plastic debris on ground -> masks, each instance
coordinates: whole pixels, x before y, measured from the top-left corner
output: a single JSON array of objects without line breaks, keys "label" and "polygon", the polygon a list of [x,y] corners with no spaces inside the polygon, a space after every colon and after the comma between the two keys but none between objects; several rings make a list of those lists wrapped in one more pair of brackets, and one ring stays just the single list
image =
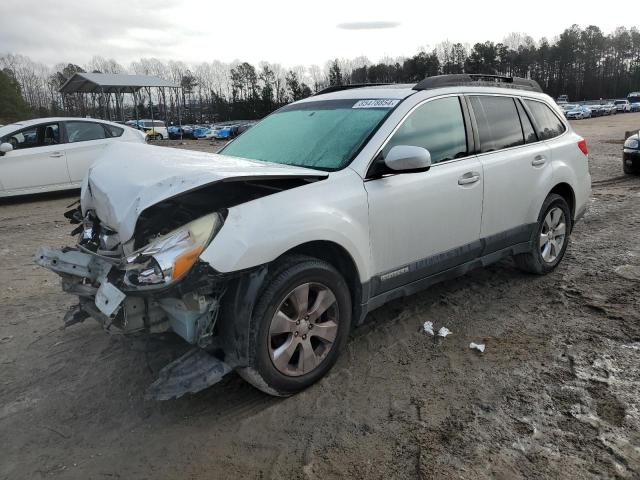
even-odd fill
[{"label": "plastic debris on ground", "polygon": [[480,352],[484,352],[485,348],[485,344],[478,344],[471,342],[469,346],[471,349],[475,349],[479,351]]},{"label": "plastic debris on ground", "polygon": [[431,321],[426,321],[423,325],[424,332],[429,334],[433,336],[434,335],[433,324]]},{"label": "plastic debris on ground", "polygon": [[447,328],[443,326],[440,329],[438,332],[438,336],[443,337],[445,337],[453,333]]}]

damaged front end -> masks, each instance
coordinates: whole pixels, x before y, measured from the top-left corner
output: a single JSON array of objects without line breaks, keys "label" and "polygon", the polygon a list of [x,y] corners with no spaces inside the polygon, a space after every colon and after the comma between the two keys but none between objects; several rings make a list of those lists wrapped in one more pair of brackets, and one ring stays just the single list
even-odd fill
[{"label": "damaged front end", "polygon": [[[139,235],[122,244],[117,233],[102,223],[90,209],[83,217],[79,208],[66,213],[71,222],[80,224],[73,233],[78,235],[77,246],[60,249],[41,247],[36,254],[36,263],[57,273],[62,279],[63,291],[78,296],[80,302],[70,309],[64,319],[65,328],[89,317],[96,319],[106,331],[124,334],[174,332],[196,348],[165,368],[149,392],[154,399],[166,399],[180,396],[185,393],[198,391],[220,380],[231,368],[204,350],[215,350],[214,333],[229,275],[220,274],[199,260],[200,253],[205,249],[224,223],[226,211],[214,212],[191,219],[178,215],[173,215],[173,221],[155,222],[164,230],[155,229],[142,219],[140,231],[144,232],[144,239]],[[186,222],[167,232],[167,225]]]},{"label": "damaged front end", "polygon": [[193,351],[165,368],[151,390],[155,398],[165,399],[200,390],[215,382],[231,369],[246,366],[251,352],[248,346],[252,307],[267,267],[259,264],[244,270],[219,272],[200,258],[236,206],[326,179],[328,174],[322,171],[206,153],[116,142],[107,148],[101,158],[93,164],[82,185],[80,206],[64,214],[77,228],[71,233],[78,238],[75,246],[59,249],[43,246],[36,254],[36,263],[61,275],[63,290],[79,297],[79,302],[64,316],[66,326],[94,317],[108,332],[124,334],[174,332],[194,347]]}]

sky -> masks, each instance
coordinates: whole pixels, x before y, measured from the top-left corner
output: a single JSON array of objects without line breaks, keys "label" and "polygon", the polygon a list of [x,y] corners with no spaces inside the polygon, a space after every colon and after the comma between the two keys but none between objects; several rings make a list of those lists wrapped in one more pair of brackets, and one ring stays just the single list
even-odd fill
[{"label": "sky", "polygon": [[498,42],[511,32],[527,33],[537,40],[543,36],[552,39],[573,23],[584,26],[595,23],[607,34],[619,26],[630,27],[635,23],[620,13],[632,9],[632,1],[609,0],[605,10],[599,2],[580,2],[537,0],[527,10],[515,8],[523,3],[469,1],[429,2],[425,1],[391,0],[340,1],[240,0],[197,1],[193,0],[0,0],[0,53],[22,54],[49,65],[65,61],[83,65],[96,55],[114,59],[125,66],[142,57],[180,60],[191,63],[216,60],[227,62],[241,60],[256,64],[262,60],[287,66],[317,64],[323,66],[328,59],[364,56],[375,62],[384,57],[409,56],[445,40],[471,44],[487,40]]}]

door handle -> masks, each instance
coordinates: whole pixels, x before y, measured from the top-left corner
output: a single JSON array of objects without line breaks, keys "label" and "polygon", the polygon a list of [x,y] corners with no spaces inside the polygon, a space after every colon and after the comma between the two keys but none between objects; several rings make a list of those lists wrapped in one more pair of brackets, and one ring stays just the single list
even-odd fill
[{"label": "door handle", "polygon": [[476,182],[480,179],[480,175],[476,172],[468,172],[458,178],[458,184],[461,185],[465,185],[472,184]]},{"label": "door handle", "polygon": [[542,155],[539,155],[535,156],[531,163],[532,166],[540,166],[545,164],[547,159],[546,158],[546,157]]},{"label": "door handle", "polygon": [[58,158],[63,156],[64,154],[60,152],[54,152],[49,156],[53,158]]}]

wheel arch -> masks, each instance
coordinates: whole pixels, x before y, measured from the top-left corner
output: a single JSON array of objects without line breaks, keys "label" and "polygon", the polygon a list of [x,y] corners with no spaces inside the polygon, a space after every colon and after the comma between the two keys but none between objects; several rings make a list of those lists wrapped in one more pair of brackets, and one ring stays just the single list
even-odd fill
[{"label": "wheel arch", "polygon": [[221,313],[217,327],[218,333],[223,340],[220,346],[225,353],[225,361],[234,367],[248,365],[253,354],[249,349],[254,333],[250,326],[256,301],[265,287],[270,270],[285,257],[293,255],[303,255],[325,261],[334,267],[344,278],[349,288],[349,292],[352,302],[352,327],[362,322],[366,313],[364,306],[368,297],[368,283],[362,284],[360,279],[357,264],[346,248],[335,242],[326,240],[315,240],[300,244],[285,251],[274,260],[249,270],[241,275],[234,275],[230,282],[222,300]]},{"label": "wheel arch", "polygon": [[562,182],[555,185],[548,194],[555,194],[559,195],[565,199],[570,208],[572,224],[575,217],[576,200],[575,193],[573,189],[567,182]]},{"label": "wheel arch", "polygon": [[332,265],[344,278],[350,290],[350,295],[352,300],[354,325],[360,321],[360,313],[361,307],[366,301],[367,292],[360,280],[360,274],[356,262],[347,250],[342,246],[336,242],[325,240],[316,240],[307,242],[296,246],[286,251],[282,256],[294,254],[300,254],[320,259]]}]

